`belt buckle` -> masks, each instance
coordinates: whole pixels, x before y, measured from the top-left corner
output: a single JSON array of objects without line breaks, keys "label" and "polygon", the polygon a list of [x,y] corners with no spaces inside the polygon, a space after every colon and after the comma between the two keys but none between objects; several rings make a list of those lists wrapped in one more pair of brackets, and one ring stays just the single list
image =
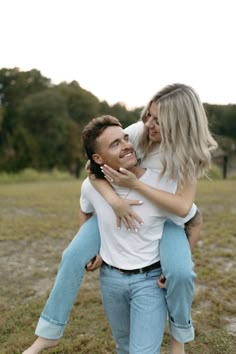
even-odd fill
[{"label": "belt buckle", "polygon": [[122,269],[118,268],[118,270],[121,274],[125,274],[125,273]]}]

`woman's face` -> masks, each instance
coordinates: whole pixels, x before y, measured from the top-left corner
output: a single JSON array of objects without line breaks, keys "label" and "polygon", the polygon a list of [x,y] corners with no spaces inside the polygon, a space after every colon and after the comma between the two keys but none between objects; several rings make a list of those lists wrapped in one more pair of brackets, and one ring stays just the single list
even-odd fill
[{"label": "woman's face", "polygon": [[154,142],[155,143],[161,143],[161,139],[160,128],[158,119],[157,114],[157,104],[154,102],[152,102],[152,103],[146,117],[146,120],[145,125],[148,129],[149,137],[150,141]]}]

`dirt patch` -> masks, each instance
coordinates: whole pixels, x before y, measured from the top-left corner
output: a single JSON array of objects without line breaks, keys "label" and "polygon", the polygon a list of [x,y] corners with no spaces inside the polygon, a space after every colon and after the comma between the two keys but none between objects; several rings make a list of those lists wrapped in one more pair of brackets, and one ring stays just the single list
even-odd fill
[{"label": "dirt patch", "polygon": [[[64,240],[60,239],[54,239],[50,240],[46,239],[38,239],[31,243],[25,240],[19,241],[0,241],[0,258],[1,280],[1,297],[8,299],[11,293],[14,300],[9,303],[9,305],[13,306],[35,296],[45,295],[50,289],[52,287],[60,260],[61,254],[68,243]],[[27,286],[27,291],[24,295],[23,300],[20,295],[24,293]],[[24,287],[24,291],[20,292],[22,287]],[[16,296],[13,296],[14,292]]]}]

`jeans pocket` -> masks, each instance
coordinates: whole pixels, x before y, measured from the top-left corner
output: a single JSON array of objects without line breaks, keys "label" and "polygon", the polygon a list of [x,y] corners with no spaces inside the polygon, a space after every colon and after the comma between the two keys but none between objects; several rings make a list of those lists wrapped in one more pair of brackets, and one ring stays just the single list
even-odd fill
[{"label": "jeans pocket", "polygon": [[157,268],[159,269],[155,269],[150,271],[146,273],[146,278],[149,279],[154,279],[154,278],[158,279],[162,273],[161,268]]}]

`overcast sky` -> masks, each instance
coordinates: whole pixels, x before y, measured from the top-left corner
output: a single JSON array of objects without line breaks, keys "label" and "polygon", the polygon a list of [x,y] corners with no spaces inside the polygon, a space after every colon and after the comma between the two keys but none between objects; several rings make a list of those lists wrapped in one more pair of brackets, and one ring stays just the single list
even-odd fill
[{"label": "overcast sky", "polygon": [[236,39],[235,0],[88,0],[0,0],[0,10],[1,14],[0,27],[1,38],[0,43],[0,68],[9,68],[18,67],[22,70],[38,69],[45,76],[51,79],[53,83],[76,80],[85,89],[91,92],[101,100],[105,100],[109,103],[123,102],[129,107],[142,106],[158,90],[165,85],[176,82],[186,83],[194,87],[204,102],[225,104],[236,103]]}]

